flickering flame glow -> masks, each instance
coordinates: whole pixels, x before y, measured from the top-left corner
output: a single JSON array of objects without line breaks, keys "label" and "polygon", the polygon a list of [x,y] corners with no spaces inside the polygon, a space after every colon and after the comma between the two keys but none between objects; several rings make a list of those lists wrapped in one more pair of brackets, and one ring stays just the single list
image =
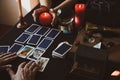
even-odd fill
[{"label": "flickering flame glow", "polygon": [[115,70],[111,75],[112,76],[120,76],[120,71],[119,70]]}]

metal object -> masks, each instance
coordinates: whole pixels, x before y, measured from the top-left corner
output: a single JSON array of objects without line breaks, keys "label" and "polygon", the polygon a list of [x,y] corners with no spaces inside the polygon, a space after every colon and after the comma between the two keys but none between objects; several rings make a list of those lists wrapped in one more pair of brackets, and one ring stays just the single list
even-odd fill
[{"label": "metal object", "polygon": [[67,34],[72,32],[73,28],[73,20],[75,19],[72,18],[68,18],[70,19],[62,19],[60,22],[59,26],[60,30],[64,31],[62,32],[66,34]]},{"label": "metal object", "polygon": [[100,26],[95,24],[90,23],[86,23],[86,31],[107,31],[105,32],[109,31],[108,32],[120,33],[120,28],[114,27],[116,28],[104,26]]},{"label": "metal object", "polygon": [[22,28],[27,27],[27,22],[24,21],[22,10],[21,0],[18,0],[18,4],[19,16],[19,20],[17,26],[17,28]]}]

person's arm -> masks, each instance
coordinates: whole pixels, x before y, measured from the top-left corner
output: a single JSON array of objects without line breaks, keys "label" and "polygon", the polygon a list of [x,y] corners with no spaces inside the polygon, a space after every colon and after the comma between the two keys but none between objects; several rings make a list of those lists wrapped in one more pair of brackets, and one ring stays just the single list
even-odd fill
[{"label": "person's arm", "polygon": [[38,0],[40,1],[40,5],[45,6],[48,8],[51,8],[51,2],[52,4],[51,0]]},{"label": "person's arm", "polygon": [[78,1],[76,0],[66,0],[64,1],[60,4],[52,9],[55,11],[55,13],[58,9],[70,6],[72,6]]}]

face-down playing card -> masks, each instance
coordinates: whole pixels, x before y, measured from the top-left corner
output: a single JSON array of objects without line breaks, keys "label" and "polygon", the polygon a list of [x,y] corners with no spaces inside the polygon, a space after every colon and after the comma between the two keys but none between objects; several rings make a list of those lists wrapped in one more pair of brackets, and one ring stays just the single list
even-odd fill
[{"label": "face-down playing card", "polygon": [[33,35],[32,34],[30,38],[27,42],[27,44],[33,45],[37,45],[39,42],[42,36],[38,35],[34,35],[36,34]]},{"label": "face-down playing card", "polygon": [[27,33],[23,33],[14,41],[16,42],[24,44],[29,38],[30,36],[31,35]]},{"label": "face-down playing card", "polygon": [[34,61],[38,61],[39,58],[43,55],[45,51],[43,51],[39,49],[35,48],[30,54],[27,58],[28,59]]},{"label": "face-down playing card", "polygon": [[54,49],[52,53],[53,56],[57,56],[58,57],[63,58],[66,53],[71,49],[72,45],[68,43],[64,42],[61,43],[57,46],[58,47]]},{"label": "face-down playing card", "polygon": [[35,34],[42,35],[43,36],[51,29],[47,27],[43,27],[39,29]]},{"label": "face-down playing card", "polygon": [[51,29],[45,37],[52,38],[50,39],[55,39],[60,33],[61,31],[57,29]]},{"label": "face-down playing card", "polygon": [[0,53],[7,53],[10,46],[6,45],[1,45],[0,48]]},{"label": "face-down playing card", "polygon": [[21,49],[17,54],[19,57],[25,58],[31,53],[34,48],[35,47],[33,47],[26,45],[27,46],[23,46],[25,47]]},{"label": "face-down playing card", "polygon": [[39,71],[42,72],[44,71],[50,59],[48,58],[43,57],[39,58],[39,59],[37,63],[39,67]]},{"label": "face-down playing card", "polygon": [[40,27],[41,29],[41,26],[36,24],[33,24],[25,30],[25,32],[32,33],[36,32]]},{"label": "face-down playing card", "polygon": [[53,41],[52,39],[45,38],[38,44],[37,48],[45,51],[49,48]]},{"label": "face-down playing card", "polygon": [[24,47],[24,45],[16,43],[15,43],[10,47],[9,52],[13,52],[11,53],[16,52],[17,52]]}]

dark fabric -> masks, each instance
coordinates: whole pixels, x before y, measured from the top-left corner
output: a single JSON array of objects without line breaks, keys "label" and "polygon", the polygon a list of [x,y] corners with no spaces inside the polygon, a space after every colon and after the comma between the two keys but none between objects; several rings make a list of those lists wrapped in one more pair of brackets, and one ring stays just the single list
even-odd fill
[{"label": "dark fabric", "polygon": [[66,0],[52,0],[52,8],[58,5],[64,1]]}]

